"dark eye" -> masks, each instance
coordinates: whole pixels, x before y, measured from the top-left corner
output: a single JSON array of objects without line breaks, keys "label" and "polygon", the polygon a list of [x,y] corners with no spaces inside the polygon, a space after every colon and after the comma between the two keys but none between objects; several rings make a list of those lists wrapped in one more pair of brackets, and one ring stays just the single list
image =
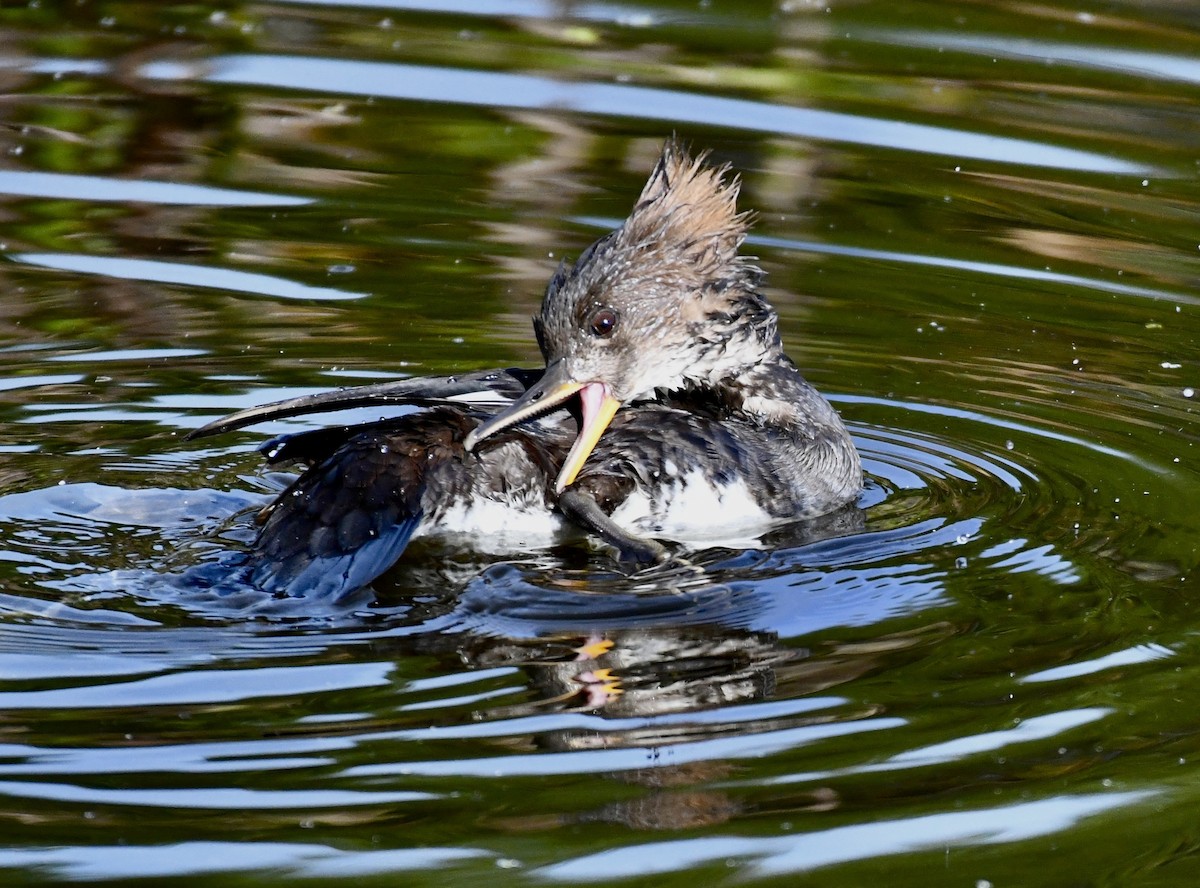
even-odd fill
[{"label": "dark eye", "polygon": [[610,336],[617,326],[618,318],[616,312],[608,308],[601,308],[592,315],[589,326],[591,333],[597,337],[606,338]]}]

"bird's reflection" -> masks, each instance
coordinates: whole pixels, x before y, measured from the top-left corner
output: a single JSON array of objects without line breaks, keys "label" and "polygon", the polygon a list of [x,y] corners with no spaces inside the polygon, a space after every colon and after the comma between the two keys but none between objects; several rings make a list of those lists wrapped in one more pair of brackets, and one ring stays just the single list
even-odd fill
[{"label": "bird's reflection", "polygon": [[[611,771],[608,779],[640,790],[586,811],[505,819],[502,825],[513,830],[544,829],[550,823],[618,822],[632,828],[659,830],[709,825],[747,814],[745,794],[722,787],[742,772],[737,758],[706,752],[690,760],[680,749],[729,738],[744,742],[747,736],[871,719],[881,714],[879,706],[823,696],[807,707],[802,702],[851,682],[918,647],[934,644],[956,631],[949,623],[936,622],[851,643],[830,640],[815,648],[792,645],[770,633],[706,626],[618,630],[581,637],[516,641],[475,636],[462,650],[470,665],[481,668],[516,665],[526,674],[529,698],[519,703],[482,709],[475,714],[479,720],[510,719],[552,713],[586,712],[600,715],[611,727],[566,727],[540,732],[529,738],[538,752],[566,752],[620,748],[646,750],[647,767]],[[833,788],[818,786],[799,789],[785,802],[789,811],[827,810],[840,804]]]},{"label": "bird's reflection", "polygon": [[[610,571],[570,569],[561,559],[556,565],[510,563],[486,568],[446,597],[426,597],[420,619],[445,629],[416,641],[422,652],[452,654],[474,669],[516,668],[526,688],[519,701],[480,705],[472,717],[484,723],[557,716],[543,729],[495,740],[507,749],[550,754],[619,749],[645,751],[645,767],[619,767],[606,774],[617,796],[585,811],[552,812],[502,819],[498,827],[518,831],[600,822],[657,830],[709,825],[747,814],[747,794],[727,788],[743,771],[733,747],[759,734],[765,743],[796,742],[805,729],[857,731],[883,715],[880,706],[836,690],[959,631],[951,623],[930,619],[895,629],[896,601],[876,598],[873,613],[859,605],[826,614],[825,624],[801,635],[769,627],[784,606],[801,611],[831,591],[854,600],[853,584],[833,570],[798,570],[785,553],[799,557],[807,548],[754,553],[709,552],[690,563],[629,576]],[[832,788],[818,786],[798,789],[783,802],[787,811],[825,810],[840,804]],[[914,611],[936,599],[937,576],[912,577]],[[441,557],[428,560],[443,572],[443,589],[455,589]],[[431,576],[407,576],[430,590]],[[777,814],[782,800],[776,795],[771,807]]]}]

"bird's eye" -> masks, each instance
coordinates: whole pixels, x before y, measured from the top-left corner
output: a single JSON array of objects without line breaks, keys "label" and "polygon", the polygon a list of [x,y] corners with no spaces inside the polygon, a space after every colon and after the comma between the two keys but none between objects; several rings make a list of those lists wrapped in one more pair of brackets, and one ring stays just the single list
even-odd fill
[{"label": "bird's eye", "polygon": [[610,337],[617,325],[618,317],[616,312],[608,308],[601,308],[592,315],[589,326],[591,332],[595,337],[604,338]]}]

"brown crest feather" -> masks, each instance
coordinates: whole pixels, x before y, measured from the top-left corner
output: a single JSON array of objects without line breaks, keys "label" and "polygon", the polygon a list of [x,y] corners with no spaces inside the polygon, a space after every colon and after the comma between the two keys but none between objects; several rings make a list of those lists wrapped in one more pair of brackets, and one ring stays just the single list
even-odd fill
[{"label": "brown crest feather", "polygon": [[661,155],[620,235],[620,240],[627,244],[668,242],[697,263],[697,270],[703,272],[717,265],[733,262],[752,218],[752,212],[738,213],[736,204],[741,182],[736,176],[729,176],[730,167],[726,164],[718,167],[706,166],[707,151],[692,158],[675,138],[665,144]]}]

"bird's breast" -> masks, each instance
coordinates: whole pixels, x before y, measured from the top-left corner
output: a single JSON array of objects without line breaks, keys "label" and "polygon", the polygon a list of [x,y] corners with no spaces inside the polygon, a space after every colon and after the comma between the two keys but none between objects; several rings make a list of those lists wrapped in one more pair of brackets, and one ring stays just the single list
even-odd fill
[{"label": "bird's breast", "polygon": [[723,544],[742,546],[752,545],[757,538],[779,522],[761,502],[760,496],[743,477],[716,479],[698,469],[682,472],[667,463],[651,484],[638,484],[612,513],[613,520],[623,527],[642,534],[667,538],[678,542],[710,545]]}]

